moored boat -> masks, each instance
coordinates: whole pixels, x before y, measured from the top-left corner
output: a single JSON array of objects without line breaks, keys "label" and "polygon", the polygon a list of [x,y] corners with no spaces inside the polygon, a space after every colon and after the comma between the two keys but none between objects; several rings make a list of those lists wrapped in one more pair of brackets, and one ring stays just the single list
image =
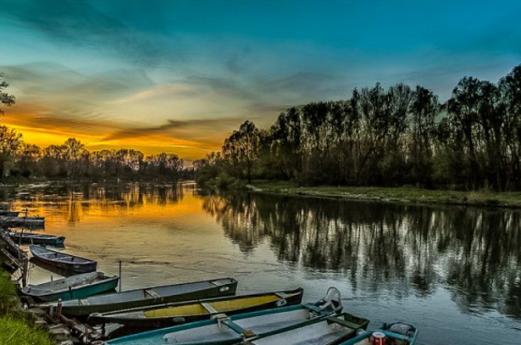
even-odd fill
[{"label": "moored boat", "polygon": [[47,302],[60,300],[64,301],[72,299],[83,298],[114,290],[118,283],[120,277],[114,276],[107,276],[101,272],[90,272],[48,282],[37,285],[28,285],[20,290],[21,294],[30,298],[36,301]]},{"label": "moored boat", "polygon": [[157,328],[161,328],[178,324],[208,319],[217,314],[224,313],[231,315],[258,310],[292,305],[301,303],[303,292],[302,287],[294,290],[278,291],[235,296],[204,299],[193,301],[170,303],[140,308],[135,308],[106,313],[96,314],[89,315],[89,322],[94,323],[115,323],[123,325],[128,329],[137,330],[143,330]]},{"label": "moored boat", "polygon": [[63,236],[58,236],[43,234],[38,234],[23,232],[9,232],[9,236],[17,243],[22,242],[20,243],[27,244],[38,244],[49,245],[58,247],[62,247],[64,245],[65,237]]},{"label": "moored boat", "polygon": [[0,215],[0,226],[9,227],[24,227],[34,229],[43,229],[45,226],[45,219],[42,217],[16,217],[10,216]]},{"label": "moored boat", "polygon": [[220,278],[211,280],[169,285],[149,287],[90,297],[83,299],[76,299],[63,302],[61,309],[63,314],[71,316],[87,316],[93,313],[100,313],[118,310],[164,303],[176,302],[208,298],[234,295],[236,291],[237,281],[232,278]]},{"label": "moored boat", "polygon": [[303,344],[310,345],[337,345],[356,336],[360,331],[364,331],[369,323],[369,320],[352,315],[348,313],[323,318],[315,319],[301,324],[294,327],[288,327],[282,331],[260,336],[255,336],[240,343],[246,345],[299,345]]},{"label": "moored boat", "polygon": [[36,262],[40,261],[48,265],[53,266],[70,273],[69,275],[81,273],[86,273],[96,271],[97,265],[96,261],[48,249],[40,245],[30,245],[29,248]]},{"label": "moored boat", "polygon": [[338,314],[342,308],[339,293],[333,295],[329,294],[325,298],[313,304],[303,304],[238,314],[231,316],[224,314],[217,314],[210,320],[198,321],[156,330],[148,331],[114,339],[106,343],[110,345],[174,344],[179,345],[227,345],[236,344],[246,339],[265,336],[329,317]]},{"label": "moored boat", "polygon": [[[381,329],[368,332],[363,332],[355,337],[340,344],[341,345],[371,345],[375,343],[401,345],[415,345],[418,333],[417,328],[409,324],[401,322],[395,322],[397,323],[385,324]],[[377,339],[379,338],[378,342],[374,340]]]},{"label": "moored boat", "polygon": [[19,217],[18,216],[20,212],[16,211],[4,210],[0,210],[0,216],[17,217]]}]

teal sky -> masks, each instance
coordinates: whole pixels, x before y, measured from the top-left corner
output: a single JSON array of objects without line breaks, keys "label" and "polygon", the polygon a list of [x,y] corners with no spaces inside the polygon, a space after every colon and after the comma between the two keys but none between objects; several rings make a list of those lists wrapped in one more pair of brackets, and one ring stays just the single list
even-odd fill
[{"label": "teal sky", "polygon": [[215,1],[104,0],[98,1],[64,0],[59,1],[0,0],[0,70],[10,82],[18,103],[3,120],[20,129],[28,140],[42,145],[70,136],[78,137],[94,149],[109,147],[132,146],[148,152],[169,151],[190,159],[199,157],[219,147],[224,137],[246,118],[266,127],[286,107],[313,101],[347,98],[353,87],[369,86],[379,81],[386,85],[402,82],[412,85],[420,84],[433,90],[445,100],[459,79],[467,75],[495,81],[521,62],[521,1],[376,1]]}]

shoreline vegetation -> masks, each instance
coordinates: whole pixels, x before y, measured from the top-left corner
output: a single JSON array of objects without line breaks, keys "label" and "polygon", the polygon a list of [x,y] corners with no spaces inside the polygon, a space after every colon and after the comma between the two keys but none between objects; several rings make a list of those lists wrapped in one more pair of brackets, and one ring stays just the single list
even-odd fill
[{"label": "shoreline vegetation", "polygon": [[[0,124],[0,183],[14,183],[47,179],[67,179],[71,180],[90,179],[106,180],[108,179],[162,181],[174,181],[181,178],[193,177],[192,170],[186,168],[183,159],[174,153],[164,152],[147,155],[140,151],[130,148],[90,150],[76,138],[69,138],[61,145],[53,144],[43,148],[23,141],[22,134],[15,129]],[[9,85],[0,72],[0,116],[5,112],[5,108],[15,104],[15,97],[5,91]]]},{"label": "shoreline vegetation", "polygon": [[[411,87],[402,83],[385,88],[378,83],[373,87],[356,89],[344,100],[317,102],[292,107],[282,112],[268,129],[257,128],[253,122],[247,120],[225,140],[220,151],[209,154],[206,158],[193,163],[196,181],[203,188],[216,191],[237,190],[249,183],[259,190],[286,194],[340,198],[442,204],[517,207],[521,206],[521,64],[495,83],[471,77],[463,77],[454,88],[449,98],[443,102],[431,91],[421,86]],[[272,181],[261,187],[251,183],[256,180]],[[292,186],[282,186],[278,181],[291,181]]]},{"label": "shoreline vegetation", "polygon": [[322,198],[357,201],[367,201],[430,205],[450,205],[511,208],[521,208],[521,192],[466,191],[444,190],[433,190],[415,187],[373,187],[329,186],[298,186],[297,184],[287,181],[277,181],[255,180],[250,184],[244,185],[244,188],[254,193],[275,194],[279,195],[305,197]]},{"label": "shoreline vegetation", "polygon": [[54,344],[49,335],[46,331],[34,325],[29,314],[22,310],[16,291],[15,285],[11,280],[10,275],[0,267],[0,344],[35,345],[50,345]]}]

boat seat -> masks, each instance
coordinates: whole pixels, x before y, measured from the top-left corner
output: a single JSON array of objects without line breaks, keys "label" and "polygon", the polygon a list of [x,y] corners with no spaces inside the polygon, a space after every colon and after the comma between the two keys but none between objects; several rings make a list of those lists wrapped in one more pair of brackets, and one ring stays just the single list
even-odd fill
[{"label": "boat seat", "polygon": [[219,312],[212,306],[208,303],[203,303],[205,302],[201,303],[202,307],[208,311],[208,313],[213,314],[218,314]]},{"label": "boat seat", "polygon": [[338,318],[332,317],[326,319],[328,320],[328,321],[333,323],[337,323],[338,324],[354,330],[357,330],[363,327],[363,325],[352,322]]},{"label": "boat seat", "polygon": [[231,319],[228,318],[223,320],[218,320],[219,324],[224,325],[238,334],[242,335],[243,338],[250,338],[256,336],[255,332],[254,332],[250,329],[245,329],[243,328],[239,325],[233,322]]},{"label": "boat seat", "polygon": [[157,292],[152,289],[146,289],[144,290],[145,296],[146,298],[146,294],[147,295],[154,298],[161,298],[161,297]]},{"label": "boat seat", "polygon": [[88,305],[90,304],[88,300],[86,299],[79,299],[79,304],[82,305]]},{"label": "boat seat", "polygon": [[224,313],[220,313],[213,315],[211,318],[211,320],[217,320],[219,324],[224,320],[230,318]]}]

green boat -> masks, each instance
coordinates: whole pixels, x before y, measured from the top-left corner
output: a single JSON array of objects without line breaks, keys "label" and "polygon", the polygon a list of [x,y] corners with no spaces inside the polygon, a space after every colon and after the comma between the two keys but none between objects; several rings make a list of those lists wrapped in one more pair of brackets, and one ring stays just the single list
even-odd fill
[{"label": "green boat", "polygon": [[221,314],[216,315],[210,320],[198,321],[181,325],[139,333],[114,339],[106,343],[110,345],[141,345],[164,344],[189,345],[230,345],[239,343],[246,339],[252,339],[295,328],[303,325],[320,321],[340,313],[342,307],[339,293],[331,294],[329,290],[325,298],[313,304],[304,304],[239,314],[232,316]]},{"label": "green boat", "polygon": [[165,303],[176,302],[208,298],[234,295],[236,291],[237,281],[232,278],[221,278],[210,280],[186,283],[143,288],[102,295],[88,297],[84,299],[76,299],[63,302],[61,311],[65,315],[80,317],[86,317],[93,313],[101,313],[124,309],[154,305]]},{"label": "green boat", "polygon": [[301,303],[303,292],[302,287],[294,290],[277,291],[233,296],[229,296],[191,301],[162,304],[116,311],[107,313],[91,314],[87,322],[94,324],[118,324],[122,325],[130,332],[142,331],[167,327],[190,322],[209,319],[215,315],[224,313],[230,315],[260,310],[299,304]]},{"label": "green boat", "polygon": [[401,322],[395,322],[397,323],[385,324],[381,329],[367,332],[363,332],[357,336],[340,344],[341,345],[370,345],[373,343],[373,339],[378,337],[385,339],[382,343],[386,344],[401,345],[415,345],[418,333],[418,330],[412,325]]},{"label": "green boat", "polygon": [[80,298],[83,298],[115,290],[119,280],[118,276],[107,276],[101,272],[92,272],[88,273],[75,275],[65,278],[52,281],[37,285],[29,285],[20,289],[21,294],[32,299],[33,301],[46,302],[56,301],[60,299],[63,301]]}]

